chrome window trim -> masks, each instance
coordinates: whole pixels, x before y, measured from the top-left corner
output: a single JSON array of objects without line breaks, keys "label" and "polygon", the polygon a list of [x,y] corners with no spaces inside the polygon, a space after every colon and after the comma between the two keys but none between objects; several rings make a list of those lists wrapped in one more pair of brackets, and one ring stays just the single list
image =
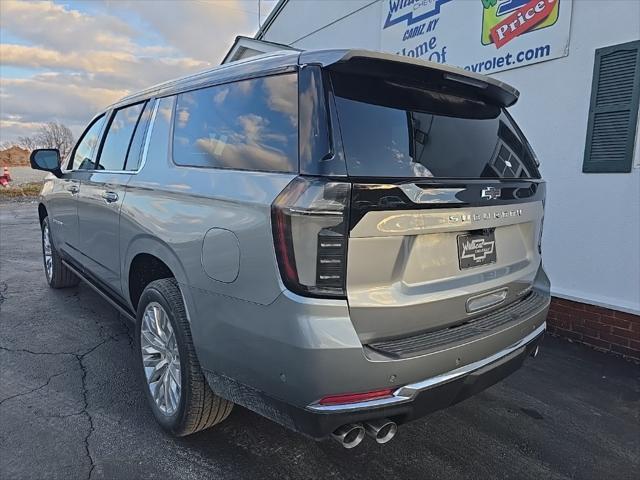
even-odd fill
[{"label": "chrome window trim", "polygon": [[137,170],[75,170],[80,171],[89,172],[92,174],[98,173],[115,174],[123,174],[134,175],[140,172],[144,166],[146,162],[146,157],[149,144],[150,140],[150,136],[155,120],[159,104],[159,100],[157,98],[154,105],[153,110],[145,135],[144,145],[142,153],[142,157],[139,166]]},{"label": "chrome window trim", "polygon": [[384,398],[347,404],[327,405],[321,405],[317,402],[307,406],[306,409],[317,413],[339,413],[381,407],[393,406],[410,402],[421,392],[467,375],[501,359],[519,349],[532,341],[544,332],[546,328],[546,321],[532,332],[514,344],[488,357],[467,365],[426,379],[418,382],[400,387],[393,392],[392,396]]},{"label": "chrome window trim", "polygon": [[159,107],[160,99],[156,98],[151,118],[149,122],[145,136],[144,145],[140,165],[138,169],[135,173],[140,172],[146,163],[148,150],[150,142],[151,137],[155,123],[155,121]]}]

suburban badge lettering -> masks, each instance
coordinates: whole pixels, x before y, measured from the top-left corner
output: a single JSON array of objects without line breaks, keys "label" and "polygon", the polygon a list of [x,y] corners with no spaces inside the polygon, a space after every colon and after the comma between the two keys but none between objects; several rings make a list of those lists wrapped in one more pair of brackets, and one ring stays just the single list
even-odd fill
[{"label": "suburban badge lettering", "polygon": [[457,224],[458,223],[468,223],[484,221],[495,219],[500,219],[518,217],[522,216],[524,210],[520,209],[508,210],[496,211],[492,213],[459,214],[451,215],[448,218],[449,223]]}]

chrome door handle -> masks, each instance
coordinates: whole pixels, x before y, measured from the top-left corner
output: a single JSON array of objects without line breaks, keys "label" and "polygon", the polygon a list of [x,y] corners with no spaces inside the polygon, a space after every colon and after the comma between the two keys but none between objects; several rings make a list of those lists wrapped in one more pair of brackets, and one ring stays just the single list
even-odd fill
[{"label": "chrome door handle", "polygon": [[79,187],[76,185],[72,185],[68,187],[67,188],[67,189],[70,193],[75,194],[77,194],[79,191]]},{"label": "chrome door handle", "polygon": [[113,192],[105,192],[102,194],[102,198],[108,203],[112,203],[117,201],[118,200],[118,196],[117,193]]}]

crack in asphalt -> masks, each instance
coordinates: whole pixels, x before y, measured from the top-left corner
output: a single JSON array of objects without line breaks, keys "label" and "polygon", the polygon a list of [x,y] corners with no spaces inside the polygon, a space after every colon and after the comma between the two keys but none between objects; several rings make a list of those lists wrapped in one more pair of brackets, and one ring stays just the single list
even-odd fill
[{"label": "crack in asphalt", "polygon": [[76,353],[70,352],[41,352],[33,351],[28,349],[20,348],[15,349],[7,347],[0,346],[0,350],[2,350],[14,353],[26,353],[34,355],[50,355],[54,356],[59,355],[76,355]]},{"label": "crack in asphalt", "polygon": [[69,372],[66,370],[62,372],[60,372],[50,376],[45,383],[39,386],[24,392],[12,395],[4,399],[0,400],[0,406],[6,402],[10,400],[30,394],[42,389],[48,386],[52,379]]},{"label": "crack in asphalt", "polygon": [[[87,478],[91,479],[94,470],[96,465],[90,447],[90,438],[95,430],[93,418],[89,410],[89,404],[87,384],[88,369],[84,362],[85,358],[99,348],[109,342],[117,340],[124,335],[126,335],[131,346],[132,339],[128,326],[127,331],[112,335],[86,350],[81,353],[73,352],[40,352],[22,348],[16,349],[0,346],[0,350],[16,353],[25,353],[33,355],[55,355],[60,356],[64,355],[73,356],[77,361],[82,373],[81,381],[82,387],[83,408],[80,411],[65,415],[51,415],[46,417],[66,418],[73,416],[84,415],[88,421],[89,429],[84,438],[84,447],[87,458],[89,462],[89,470]],[[30,394],[46,387],[51,381],[54,378],[68,372],[66,369],[65,371],[52,375],[45,383],[29,391],[14,395],[0,401],[0,405],[11,399]]]},{"label": "crack in asphalt", "polygon": [[[100,342],[92,347],[83,352],[56,352],[38,351],[34,351],[29,349],[21,348],[11,348],[0,345],[0,350],[2,350],[14,353],[26,353],[34,355],[50,355],[54,356],[59,355],[68,355],[78,357],[83,357],[91,353],[98,348],[108,342],[116,340],[126,332],[120,332],[110,336]],[[128,332],[125,333],[128,335]]]},{"label": "crack in asphalt", "polygon": [[5,293],[7,292],[8,288],[8,284],[5,282],[0,282],[0,305],[2,305],[2,304],[6,299]]},{"label": "crack in asphalt", "polygon": [[95,464],[93,456],[91,453],[89,442],[91,436],[95,430],[95,427],[93,422],[93,418],[88,409],[89,407],[87,385],[86,381],[87,375],[87,369],[83,362],[84,357],[93,351],[95,348],[83,355],[76,356],[77,359],[82,372],[82,389],[84,406],[80,413],[84,414],[89,424],[89,430],[84,439],[84,446],[86,455],[89,462],[89,472],[87,478],[90,479],[95,468]]}]

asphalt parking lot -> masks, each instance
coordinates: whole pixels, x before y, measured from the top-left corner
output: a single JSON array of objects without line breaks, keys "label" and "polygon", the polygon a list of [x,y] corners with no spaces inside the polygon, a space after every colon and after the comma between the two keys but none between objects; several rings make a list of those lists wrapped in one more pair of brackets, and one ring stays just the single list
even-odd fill
[{"label": "asphalt parking lot", "polygon": [[315,442],[287,430],[238,406],[219,428],[179,440],[165,435],[153,420],[134,371],[131,327],[115,310],[84,285],[66,290],[50,290],[45,283],[40,250],[40,236],[35,204],[2,203],[0,213],[0,479],[148,478],[177,479],[222,478],[246,479],[316,478],[409,479],[528,478],[635,479],[640,468],[640,366],[548,336],[537,359],[527,361],[526,366],[503,382],[454,407],[401,427],[395,440],[381,447],[368,439],[356,449],[347,452],[334,442]]}]

